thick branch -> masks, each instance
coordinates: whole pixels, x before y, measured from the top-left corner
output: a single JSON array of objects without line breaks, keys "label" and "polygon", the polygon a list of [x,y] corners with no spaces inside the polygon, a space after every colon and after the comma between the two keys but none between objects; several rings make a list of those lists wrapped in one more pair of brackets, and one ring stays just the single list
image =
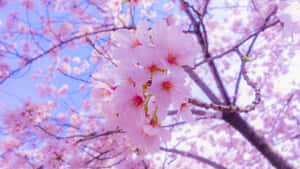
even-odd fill
[{"label": "thick branch", "polygon": [[[188,9],[189,5],[188,3],[183,0],[180,1],[185,11],[192,23],[194,27],[195,33],[199,43],[203,50],[205,59],[207,59],[211,58],[211,56],[209,52],[206,44],[200,29],[200,24],[196,22],[196,20]],[[226,90],[221,79],[213,60],[208,62],[210,68],[213,74],[214,78],[224,100],[225,104],[229,105],[230,104],[230,100]]]},{"label": "thick branch", "polygon": [[210,89],[200,78],[192,69],[191,67],[187,66],[183,66],[184,69],[191,79],[196,83],[198,87],[200,87],[209,99],[213,101],[213,102],[217,104],[221,104],[221,103],[214,93],[210,90]]},{"label": "thick branch", "polygon": [[[281,156],[271,149],[264,138],[259,136],[251,126],[249,126],[247,122],[241,118],[239,114],[228,111],[223,111],[223,119],[237,130],[254,146],[268,159],[273,166],[279,169],[292,169],[291,165],[288,164]],[[181,3],[185,11],[189,17],[193,24],[195,33],[198,39],[199,44],[201,45],[204,52],[205,60],[208,61],[209,67],[210,67],[216,81],[218,87],[224,99],[226,105],[230,105],[230,100],[225,88],[220,77],[215,65],[213,61],[214,57],[211,57],[210,53],[206,49],[205,51],[205,46],[201,32],[199,28],[199,23],[195,22],[195,18],[193,17],[188,9],[185,1],[181,0]],[[216,59],[236,50],[240,46],[251,38],[255,36],[256,37],[259,33],[264,31],[266,28],[271,27],[279,23],[279,20],[276,20],[268,25],[267,23],[270,19],[274,13],[276,13],[277,8],[274,9],[265,20],[265,22],[259,30],[238,43],[230,49],[226,51],[220,55],[215,57]],[[205,93],[211,100],[214,104],[220,104],[219,99],[213,96],[211,90],[206,86],[202,87],[199,85]],[[254,38],[253,42],[248,51],[250,53],[252,47],[254,43],[256,38]],[[200,79],[197,75],[191,79]],[[188,71],[191,72],[192,68]]]},{"label": "thick branch", "polygon": [[233,113],[224,113],[223,115],[223,119],[237,130],[258,150],[265,156],[272,165],[278,169],[292,169],[294,168],[276,152],[274,151],[263,137],[258,135],[252,127],[248,125],[248,124],[239,114]]}]

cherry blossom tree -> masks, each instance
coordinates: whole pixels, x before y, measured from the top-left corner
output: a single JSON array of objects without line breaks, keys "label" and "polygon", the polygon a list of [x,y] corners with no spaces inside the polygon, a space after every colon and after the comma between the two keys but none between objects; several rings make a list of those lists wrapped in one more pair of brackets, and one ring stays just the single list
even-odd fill
[{"label": "cherry blossom tree", "polygon": [[0,99],[1,114],[0,123],[0,169],[53,169],[114,168],[118,169],[197,168],[249,168],[265,169],[272,168],[285,169],[300,168],[300,125],[299,102],[300,98],[299,81],[297,69],[300,65],[297,53],[300,49],[300,21],[298,15],[300,4],[297,0],[187,0],[69,0],[0,0]]}]

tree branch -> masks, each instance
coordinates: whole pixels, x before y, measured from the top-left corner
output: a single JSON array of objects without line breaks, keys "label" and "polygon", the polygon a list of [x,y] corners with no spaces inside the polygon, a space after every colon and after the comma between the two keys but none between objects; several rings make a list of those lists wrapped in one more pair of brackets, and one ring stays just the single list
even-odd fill
[{"label": "tree branch", "polygon": [[91,82],[91,81],[79,78],[80,77],[76,77],[66,73],[59,69],[58,70],[59,72],[65,76],[74,80],[80,81],[84,83],[90,84]]},{"label": "tree branch", "polygon": [[196,64],[195,65],[193,68],[194,69],[201,65],[205,63],[207,63],[213,60],[222,58],[224,56],[230,53],[235,51],[242,45],[252,38],[255,37],[262,32],[262,31],[272,27],[273,26],[281,22],[279,21],[281,20],[276,20],[269,24],[266,24],[260,28],[260,29],[253,33],[247,36],[241,40],[235,45],[231,48],[222,53],[212,57],[208,58],[206,58],[202,61]]},{"label": "tree branch", "polygon": [[201,102],[195,99],[190,98],[189,101],[189,103],[193,104],[193,105],[207,109],[213,109],[217,111],[227,112],[236,113],[248,112],[254,110],[256,106],[260,101],[260,94],[261,93],[257,92],[254,101],[250,104],[244,107],[240,107],[232,105],[222,105],[211,103],[207,103]]},{"label": "tree branch", "polygon": [[134,29],[134,27],[114,27],[116,28],[105,29],[93,32],[83,34],[75,36],[69,39],[61,41],[35,57],[32,58],[27,60],[24,66],[16,69],[12,71],[6,76],[1,79],[0,80],[0,85],[2,84],[8,79],[17,73],[21,71],[21,70],[29,65],[35,61],[39,59],[53,51],[58,48],[63,47],[63,45],[75,40],[87,37],[87,36],[92,35],[99,34],[99,33],[115,31],[123,29]]},{"label": "tree branch", "polygon": [[189,76],[197,85],[197,86],[201,88],[208,98],[214,102],[214,103],[221,104],[221,103],[214,93],[210,90],[210,89],[200,78],[192,69],[191,67],[187,66],[183,66],[183,67],[185,71]]},{"label": "tree branch", "polygon": [[216,168],[217,169],[226,169],[225,167],[220,164],[218,164],[215,162],[208,159],[204,157],[187,152],[182,151],[180,150],[174,149],[170,149],[162,147],[160,147],[160,150],[167,152],[168,152],[180,155],[186,157],[196,160],[199,162],[204,163],[211,166],[212,167]]},{"label": "tree branch", "polygon": [[223,115],[223,119],[237,130],[259,151],[263,154],[272,165],[278,169],[293,169],[293,167],[276,152],[275,152],[263,137],[258,135],[255,131],[239,114],[233,113],[224,113]]},{"label": "tree branch", "polygon": [[[264,138],[259,136],[251,126],[249,126],[247,122],[241,118],[239,114],[228,111],[223,111],[223,119],[237,130],[254,146],[268,159],[273,166],[279,169],[292,169],[292,166],[289,164],[278,154],[269,146]],[[210,67],[216,81],[218,87],[221,93],[226,105],[230,105],[230,100],[226,90],[222,82],[213,60],[213,59],[222,57],[227,54],[236,50],[240,46],[253,37],[258,35],[259,33],[264,31],[265,29],[273,26],[280,22],[278,19],[267,25],[267,23],[270,19],[277,11],[277,6],[274,9],[265,20],[265,22],[259,30],[238,43],[230,49],[219,55],[215,57],[211,57],[210,53],[207,51],[205,51],[205,47],[202,35],[198,24],[193,16],[188,9],[187,1],[181,0],[181,3],[185,11],[193,24],[198,41],[202,48],[204,52],[205,60],[208,60],[209,67]],[[205,93],[211,100],[214,104],[220,104],[220,101],[215,97],[207,86],[202,87],[202,89]],[[252,42],[252,44],[249,48],[249,53],[254,43],[256,38]],[[197,75],[191,79],[200,79]],[[192,68],[188,71],[191,72]]]},{"label": "tree branch", "polygon": [[[200,45],[201,46],[204,53],[204,57],[207,59],[211,57],[207,47],[207,44],[205,44],[205,39],[204,39],[200,29],[200,25],[196,20],[188,9],[189,5],[188,3],[183,0],[180,0],[181,4],[183,7],[185,12],[188,16],[192,23],[194,27],[196,36]],[[230,104],[230,100],[226,90],[221,79],[213,60],[212,60],[208,62],[210,68],[216,81],[217,86],[219,89],[224,100],[225,104],[229,105]],[[203,24],[202,28],[204,26]]]},{"label": "tree branch", "polygon": [[38,125],[36,125],[34,126],[40,129],[48,135],[54,137],[54,138],[59,140],[60,139],[71,139],[79,137],[80,138],[77,142],[76,140],[76,144],[80,142],[82,142],[88,140],[94,139],[98,137],[110,135],[117,133],[124,133],[124,131],[120,130],[116,130],[108,131],[103,133],[97,134],[98,133],[93,133],[86,135],[79,134],[75,135],[67,136],[59,136],[50,132],[46,129]]}]

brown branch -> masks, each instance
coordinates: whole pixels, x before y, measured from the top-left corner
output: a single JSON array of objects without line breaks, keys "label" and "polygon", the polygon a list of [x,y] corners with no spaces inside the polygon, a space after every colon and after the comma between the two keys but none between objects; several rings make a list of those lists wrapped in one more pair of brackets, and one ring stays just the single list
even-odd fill
[{"label": "brown branch", "polygon": [[235,45],[231,48],[220,54],[209,58],[206,58],[202,61],[194,65],[193,69],[194,69],[201,65],[205,63],[207,63],[213,60],[222,58],[224,56],[230,53],[235,51],[242,45],[252,38],[256,36],[262,32],[263,31],[267,29],[272,27],[277,24],[280,23],[280,20],[277,20],[271,23],[261,27],[260,29],[244,38],[241,40]]},{"label": "brown branch", "polygon": [[256,95],[256,99],[249,105],[248,105],[245,107],[240,107],[232,105],[222,105],[211,103],[207,103],[201,102],[195,99],[190,98],[188,102],[196,106],[207,109],[213,109],[217,111],[226,112],[236,113],[247,112],[254,110],[256,106],[260,101],[260,96],[259,91]]},{"label": "brown branch", "polygon": [[[237,96],[238,94],[241,77],[243,74],[244,79],[246,80],[247,84],[253,88],[256,94],[255,101],[252,103],[254,107],[260,102],[260,90],[255,83],[251,82],[249,78],[245,69],[245,66],[246,62],[244,58],[243,59],[243,55],[238,48],[237,46],[236,51],[240,57],[241,61],[241,65],[240,70],[235,88],[233,104],[234,106],[237,100]],[[262,30],[258,32],[254,37],[245,55],[248,57],[249,57],[251,51],[260,33],[266,29],[259,29]],[[264,28],[272,16],[273,15],[276,13],[277,9],[277,7],[275,7],[265,20],[264,24],[260,27],[263,28]]]},{"label": "brown branch", "polygon": [[[253,128],[238,114],[230,112],[224,112],[223,115],[223,119],[242,134],[261,154],[275,167],[278,169],[293,169],[293,168],[287,161],[283,159],[281,155],[274,151],[264,138],[263,136],[259,136]],[[258,104],[260,100],[260,94],[259,89],[256,84],[251,81],[250,80],[245,69],[241,69],[244,78],[248,85],[252,87],[254,90],[256,94],[255,95],[255,100],[251,103],[254,105]],[[274,10],[266,20],[266,22],[268,21],[271,16],[271,15],[275,13],[277,8],[274,9]],[[278,20],[269,25],[274,25],[280,22]],[[236,50],[240,56],[242,60],[242,54],[238,51],[240,50]],[[253,45],[250,45],[248,52],[250,52],[251,49]],[[259,30],[263,31],[265,26],[264,26]],[[257,35],[261,32],[259,31],[258,30]]]},{"label": "brown branch", "polygon": [[[223,113],[223,119],[237,130],[254,146],[268,159],[273,166],[279,169],[292,169],[291,165],[286,162],[281,156],[271,149],[264,138],[259,136],[251,126],[249,126],[247,122],[243,120],[239,114],[231,112],[225,111]],[[228,54],[236,50],[240,46],[253,37],[258,35],[258,34],[266,29],[275,25],[281,21],[276,20],[269,24],[267,24],[272,15],[276,13],[277,8],[275,8],[266,19],[264,25],[256,32],[250,35],[230,49],[215,57],[210,57],[212,56],[208,52],[204,53],[205,59],[209,61],[207,61],[212,72],[216,81],[218,87],[221,92],[222,96],[224,99],[226,105],[230,105],[230,100],[222,82],[213,60]],[[199,24],[195,20],[188,9],[185,0],[180,0],[181,3],[185,11],[193,24],[198,41],[202,48],[204,52],[205,52],[203,37],[202,36],[199,28]],[[212,93],[209,88],[205,89],[205,90],[202,89],[205,93],[212,101],[212,102],[216,104],[220,104],[219,100],[211,95]],[[196,74],[193,79],[199,79]]]},{"label": "brown branch", "polygon": [[221,104],[221,103],[217,97],[210,89],[200,78],[192,69],[191,67],[187,66],[183,66],[183,67],[185,71],[189,76],[197,85],[197,86],[201,88],[207,97],[215,103],[220,104]]},{"label": "brown branch", "polygon": [[[250,108],[251,107],[255,108],[256,105],[260,103],[261,99],[260,89],[257,84],[251,81],[249,77],[245,68],[246,67],[242,67],[241,71],[244,79],[246,81],[247,85],[248,85],[254,90],[255,94],[255,98],[251,105],[247,106],[248,107]],[[243,59],[243,55],[238,49],[237,52],[239,55],[242,62],[242,63],[245,62],[244,57]]]},{"label": "brown branch", "polygon": [[86,135],[79,135],[65,136],[59,136],[50,132],[46,129],[40,126],[40,125],[36,125],[34,126],[40,129],[45,133],[50,136],[54,137],[54,138],[59,140],[60,139],[69,139],[79,137],[86,137]]},{"label": "brown branch", "polygon": [[245,65],[245,60],[242,60],[242,62],[240,66],[240,69],[236,83],[234,93],[234,97],[232,103],[234,105],[235,105],[238,97],[239,87],[240,87],[240,83],[242,76],[242,70],[244,69]]},{"label": "brown branch", "polygon": [[[273,133],[274,130],[276,125],[277,125],[280,120],[278,120],[281,113],[285,113],[286,109],[288,109],[288,107],[289,107],[292,100],[295,94],[294,92],[293,94],[291,94],[288,98],[286,102],[278,112],[276,113],[277,115],[276,119],[274,119],[272,123],[273,125],[271,130],[270,133]],[[295,119],[297,119],[296,117]]]},{"label": "brown branch", "polygon": [[80,142],[83,142],[84,141],[93,139],[103,136],[111,135],[117,133],[124,133],[123,131],[119,130],[115,130],[109,131],[102,133],[98,134],[94,132],[90,134],[86,135],[79,134],[75,135],[67,136],[59,136],[50,132],[46,129],[38,125],[36,125],[34,126],[40,129],[44,132],[50,136],[54,137],[56,139],[70,139],[80,137],[82,138],[77,141],[76,140],[76,144]]},{"label": "brown branch", "polygon": [[113,60],[111,56],[108,56],[106,55],[98,49],[97,48],[95,44],[93,43],[91,39],[87,37],[86,39],[87,41],[94,49],[98,54],[104,56],[104,58],[105,58],[112,64],[116,67],[118,67],[118,66]]},{"label": "brown branch", "polygon": [[202,49],[206,54],[207,52],[207,50],[205,42],[202,34],[200,28],[200,23],[198,23],[192,14],[189,10],[188,8],[191,8],[191,5],[187,2],[183,0],[180,0],[180,2],[185,12],[188,16],[191,21],[193,26],[194,26],[194,30],[199,43],[202,48]]},{"label": "brown branch", "polygon": [[[239,89],[240,79],[241,81],[241,75],[247,76],[246,79],[248,79],[247,84],[250,81],[247,75],[245,68],[246,62],[244,58],[243,60],[243,56],[240,51],[239,48],[236,48],[236,51],[239,55],[241,60],[241,64],[240,71],[238,77],[237,83],[236,84],[233,103],[234,106],[237,100],[237,97]],[[254,45],[258,37],[261,32],[257,32],[259,33],[255,35],[251,42],[247,51],[245,55],[248,57],[250,56],[250,53],[253,48]],[[265,20],[264,24],[260,27],[265,27],[267,23],[270,19],[273,14],[277,11],[277,8],[274,8],[274,9]],[[257,87],[256,86],[254,87],[252,86],[253,89]],[[260,91],[256,92],[257,93]],[[263,30],[265,30],[264,28]]]},{"label": "brown branch", "polygon": [[96,169],[103,168],[110,168],[117,165],[121,164],[122,162],[126,160],[126,158],[122,158],[122,159],[112,164],[107,166],[99,167]]},{"label": "brown branch", "polygon": [[[206,28],[205,24],[204,23],[203,18],[205,15],[207,11],[208,4],[210,1],[211,0],[206,0],[202,14],[192,5],[191,5],[187,2],[185,2],[185,5],[192,9],[192,11],[196,14],[199,21],[196,25],[198,25],[196,26],[202,28],[202,33],[197,27],[196,31],[201,34],[200,35],[203,39],[203,46],[205,49],[205,53],[207,53],[209,48],[208,39]],[[195,25],[195,21],[193,21],[194,27]],[[191,16],[189,16],[191,19],[192,14]]]},{"label": "brown branch", "polygon": [[[199,43],[202,48],[203,53],[204,51],[204,56],[206,59],[211,57],[204,39],[200,29],[200,25],[188,9],[189,5],[186,1],[182,0],[181,1],[180,0],[181,4],[182,5],[185,12],[188,16],[192,23],[194,27],[195,33]],[[216,67],[213,61],[209,61],[208,63],[210,68],[212,72],[217,85],[225,102],[225,104],[229,105],[230,104],[230,100],[226,90],[221,79]]]},{"label": "brown branch", "polygon": [[81,142],[97,138],[102,136],[113,135],[111,134],[121,133],[125,133],[125,132],[119,129],[117,130],[107,131],[107,132],[99,134],[95,134],[91,135],[91,134],[87,136],[86,137],[81,139],[77,141],[76,140],[76,144],[80,142]]},{"label": "brown branch", "polygon": [[[193,115],[197,115],[198,117],[195,118],[195,121],[197,121],[205,119],[222,119],[215,114],[213,113],[208,114],[207,112],[200,110],[193,109],[191,110]],[[171,124],[164,125],[161,127],[166,128],[173,127],[181,125],[187,124],[189,123],[185,121],[181,121],[179,122],[178,122]],[[168,112],[168,115],[176,115],[178,111],[177,110],[173,110]]]},{"label": "brown branch", "polygon": [[18,68],[10,72],[7,76],[0,80],[0,84],[2,84],[8,79],[26,67],[35,61],[39,59],[53,51],[58,48],[63,47],[63,45],[68,43],[72,41],[87,37],[88,36],[97,34],[105,32],[118,31],[116,30],[127,29],[136,29],[133,27],[116,27],[114,28],[106,29],[93,32],[83,34],[75,36],[69,39],[61,41],[57,44],[54,45],[42,53],[38,55],[37,56],[27,60],[24,66],[20,68]]},{"label": "brown branch", "polygon": [[[163,125],[162,128],[171,128],[182,125],[189,124],[189,123],[185,121],[180,121],[182,122],[178,122],[171,124]],[[214,114],[212,114],[212,115],[200,117],[196,118],[195,121],[197,121],[207,119],[221,119],[221,118]]]},{"label": "brown branch", "polygon": [[[201,110],[191,109],[192,113],[192,114],[202,116],[208,113],[206,113],[206,112]],[[168,115],[176,115],[178,111],[176,110],[170,110],[172,111],[168,111]]]},{"label": "brown branch", "polygon": [[90,84],[91,82],[92,81],[85,80],[71,75],[66,73],[59,69],[58,70],[59,72],[65,76],[74,80],[80,81],[86,83]]},{"label": "brown branch", "polygon": [[225,167],[220,164],[218,164],[215,162],[208,159],[204,157],[198,156],[200,155],[193,154],[189,152],[185,152],[180,150],[174,149],[170,149],[162,147],[160,147],[160,150],[167,152],[168,152],[180,155],[186,157],[196,160],[199,162],[204,163],[211,166],[212,167],[216,168],[217,169],[226,169]]},{"label": "brown branch", "polygon": [[205,15],[207,12],[208,5],[210,1],[211,0],[206,0],[205,3],[202,14]]},{"label": "brown branch", "polygon": [[149,165],[144,161],[146,160],[142,160],[143,166],[144,164],[144,169],[149,169]]},{"label": "brown branch", "polygon": [[[84,163],[87,165],[91,163],[95,160],[103,160],[101,159],[100,158],[100,157],[112,151],[112,149],[108,150],[107,150],[103,152],[98,152],[100,153],[96,156],[93,156],[93,155],[89,153],[89,156],[90,154],[93,158],[89,160],[86,162]],[[107,159],[109,159],[108,157]]]},{"label": "brown branch", "polygon": [[258,135],[254,129],[238,114],[234,113],[227,113],[223,114],[223,119],[241,133],[258,151],[262,153],[263,156],[267,158],[267,159],[275,168],[280,169],[293,169],[293,167],[284,159],[276,152],[274,151],[264,138],[264,137]]}]

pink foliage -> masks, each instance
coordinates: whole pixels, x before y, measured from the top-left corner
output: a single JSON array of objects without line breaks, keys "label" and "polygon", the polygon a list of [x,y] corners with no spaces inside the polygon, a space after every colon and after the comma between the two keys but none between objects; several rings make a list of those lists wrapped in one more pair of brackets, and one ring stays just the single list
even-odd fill
[{"label": "pink foliage", "polygon": [[21,0],[21,6],[27,10],[34,10],[34,1],[32,0]]},{"label": "pink foliage", "polygon": [[24,0],[16,1],[0,0],[1,17],[0,22],[0,125],[0,169],[57,169],[68,168],[72,169],[95,168],[130,169],[177,168],[253,168],[266,169],[271,167],[289,169],[300,167],[299,149],[300,145],[300,112],[299,68],[300,20],[297,12],[300,8],[299,1],[259,0],[231,1],[203,0],[156,1],[152,0]]}]

